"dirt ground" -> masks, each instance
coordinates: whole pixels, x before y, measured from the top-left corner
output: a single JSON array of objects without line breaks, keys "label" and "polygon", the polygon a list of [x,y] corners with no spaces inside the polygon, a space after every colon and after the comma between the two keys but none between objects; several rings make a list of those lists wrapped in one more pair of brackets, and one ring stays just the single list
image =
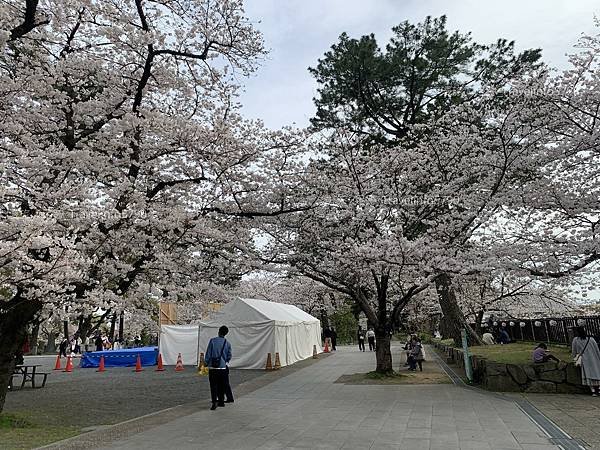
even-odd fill
[{"label": "dirt ground", "polygon": [[429,357],[422,364],[423,371],[420,371],[417,367],[417,371],[409,371],[407,366],[404,365],[406,361],[406,353],[402,350],[399,355],[394,354],[394,366],[395,376],[382,378],[374,377],[370,374],[360,373],[343,375],[335,382],[352,385],[391,385],[422,384],[443,384],[452,382],[438,364]]},{"label": "dirt ground", "polygon": [[[173,366],[167,366],[165,372],[156,372],[154,367],[145,367],[142,373],[134,373],[132,367],[120,368],[107,368],[107,372],[99,373],[93,368],[83,369],[75,367],[73,372],[52,371],[56,357],[26,357],[26,364],[42,364],[37,370],[50,372],[46,387],[39,389],[26,388],[21,391],[17,390],[8,393],[4,413],[24,413],[35,418],[37,422],[49,425],[66,425],[84,428],[113,424],[178,405],[202,400],[206,400],[208,408],[210,396],[208,377],[197,375],[195,367],[186,366],[184,372],[175,372]],[[234,393],[237,385],[263,375],[265,371],[255,370],[231,370],[230,379]]]}]

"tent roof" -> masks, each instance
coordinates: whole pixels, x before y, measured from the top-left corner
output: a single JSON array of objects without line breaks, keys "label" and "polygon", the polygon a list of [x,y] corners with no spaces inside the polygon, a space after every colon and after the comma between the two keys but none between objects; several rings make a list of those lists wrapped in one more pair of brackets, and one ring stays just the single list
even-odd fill
[{"label": "tent roof", "polygon": [[295,306],[291,305],[261,300],[255,299],[237,298],[223,306],[220,311],[207,321],[203,321],[204,324],[214,324],[275,321],[281,323],[296,323],[315,322],[319,320]]}]

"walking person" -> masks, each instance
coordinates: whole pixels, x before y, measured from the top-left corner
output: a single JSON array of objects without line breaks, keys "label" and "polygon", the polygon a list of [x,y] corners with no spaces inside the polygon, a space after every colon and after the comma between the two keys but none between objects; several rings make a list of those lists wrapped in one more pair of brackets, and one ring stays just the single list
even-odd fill
[{"label": "walking person", "polygon": [[74,352],[77,354],[81,354],[81,347],[82,341],[78,334],[75,334],[74,339]]},{"label": "walking person", "polygon": [[227,368],[232,356],[232,350],[229,342],[225,338],[228,332],[228,328],[224,325],[219,328],[218,335],[210,340],[205,354],[205,363],[209,370],[209,379],[211,394],[211,398],[212,404],[210,409],[214,410],[218,407],[225,407],[225,397],[226,385],[228,381],[228,373]]},{"label": "walking person", "polygon": [[331,327],[331,334],[332,350],[335,351],[336,351],[337,333],[334,327]]},{"label": "walking person", "polygon": [[366,334],[369,346],[369,350],[371,351],[375,351],[376,350],[375,339],[375,335],[374,331],[370,328],[367,332]]},{"label": "walking person", "polygon": [[326,327],[323,332],[324,340],[324,345],[328,347],[331,351],[332,347],[332,341],[331,337],[332,335],[331,331],[329,327]]},{"label": "walking person", "polygon": [[103,341],[102,337],[100,333],[97,333],[95,337],[94,343],[95,345],[96,351],[102,351],[104,350]]},{"label": "walking person", "polygon": [[582,384],[589,386],[593,396],[600,394],[600,352],[596,340],[592,337],[587,335],[584,327],[579,326],[575,328],[575,336],[572,343],[572,355],[576,365],[581,366]]},{"label": "walking person", "polygon": [[359,347],[359,351],[361,351],[365,352],[365,335],[364,331],[360,325],[359,326],[357,332],[357,338]]},{"label": "walking person", "polygon": [[68,340],[65,338],[64,337],[59,346],[59,356],[62,356],[67,357],[67,352]]}]

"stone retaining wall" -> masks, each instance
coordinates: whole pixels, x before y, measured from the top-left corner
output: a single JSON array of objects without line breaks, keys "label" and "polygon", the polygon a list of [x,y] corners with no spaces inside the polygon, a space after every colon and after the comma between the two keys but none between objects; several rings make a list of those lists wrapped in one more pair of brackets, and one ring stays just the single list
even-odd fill
[{"label": "stone retaining wall", "polygon": [[[571,362],[551,362],[536,364],[508,364],[489,361],[483,357],[471,354],[474,381],[487,390],[507,392],[550,393],[587,393],[587,388],[581,385],[581,376],[580,369]],[[455,363],[460,367],[464,367],[464,359],[462,350],[434,342],[434,346],[445,353],[448,363]]]}]

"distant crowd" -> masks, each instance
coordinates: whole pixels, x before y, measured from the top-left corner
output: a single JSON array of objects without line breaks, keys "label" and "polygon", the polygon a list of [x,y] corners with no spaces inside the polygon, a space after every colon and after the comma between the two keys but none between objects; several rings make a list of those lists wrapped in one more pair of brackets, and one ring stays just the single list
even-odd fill
[{"label": "distant crowd", "polygon": [[139,347],[143,344],[139,335],[133,338],[121,339],[117,337],[112,340],[107,336],[97,332],[95,335],[82,339],[77,333],[71,337],[64,337],[59,344],[59,354],[66,357],[69,354],[81,354],[90,351],[98,351],[119,350],[125,348],[134,348]]}]

